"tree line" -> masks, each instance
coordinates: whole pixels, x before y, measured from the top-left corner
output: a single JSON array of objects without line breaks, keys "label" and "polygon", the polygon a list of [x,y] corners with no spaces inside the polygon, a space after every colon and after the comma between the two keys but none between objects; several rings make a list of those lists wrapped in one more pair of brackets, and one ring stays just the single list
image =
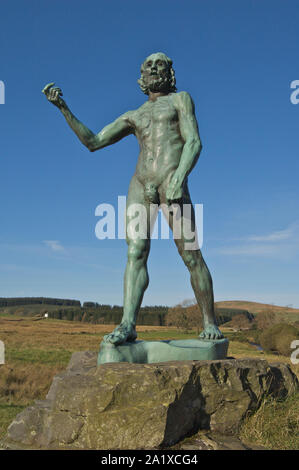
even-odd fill
[{"label": "tree line", "polygon": [[[74,308],[60,309],[47,313],[49,318],[72,321],[79,321],[97,324],[117,324],[121,322],[123,312],[123,308],[119,306],[100,305],[97,307]],[[168,307],[160,306],[154,306],[152,307],[142,307],[139,312],[137,320],[137,324],[142,325],[157,326],[161,326],[165,325],[165,317],[168,311]]]},{"label": "tree line", "polygon": [[[17,297],[13,298],[0,298],[0,307],[7,307],[31,305],[52,305],[60,307],[48,312],[48,318],[72,321],[79,321],[97,324],[117,324],[121,322],[123,311],[123,307],[118,305],[100,304],[96,302],[87,301],[82,304],[79,300],[50,298],[44,297]],[[181,329],[187,330],[193,327],[202,328],[202,315],[198,306],[194,305],[187,306],[181,305],[174,307],[157,305],[141,307],[137,319],[137,324],[153,326],[175,326]],[[254,316],[245,310],[229,308],[215,308],[217,324],[219,325],[231,321],[234,316],[239,317],[251,322]],[[46,307],[43,307],[44,314]]]},{"label": "tree line", "polygon": [[78,306],[81,307],[81,302],[78,300],[66,299],[62,299],[42,297],[13,297],[11,298],[0,298],[0,307],[22,306],[27,305],[43,304],[48,305],[74,306]]}]

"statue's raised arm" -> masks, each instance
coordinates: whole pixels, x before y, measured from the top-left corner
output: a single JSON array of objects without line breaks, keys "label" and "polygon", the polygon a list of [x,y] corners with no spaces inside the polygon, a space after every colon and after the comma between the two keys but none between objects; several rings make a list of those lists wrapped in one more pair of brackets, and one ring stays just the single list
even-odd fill
[{"label": "statue's raised arm", "polygon": [[132,133],[133,131],[129,118],[129,113],[124,114],[103,129],[97,134],[95,134],[81,122],[76,118],[67,105],[64,99],[60,98],[63,96],[62,90],[58,87],[54,87],[55,83],[51,82],[44,87],[42,91],[50,102],[57,107],[61,111],[70,127],[75,133],[83,144],[92,152],[112,144],[118,141],[124,137]]}]

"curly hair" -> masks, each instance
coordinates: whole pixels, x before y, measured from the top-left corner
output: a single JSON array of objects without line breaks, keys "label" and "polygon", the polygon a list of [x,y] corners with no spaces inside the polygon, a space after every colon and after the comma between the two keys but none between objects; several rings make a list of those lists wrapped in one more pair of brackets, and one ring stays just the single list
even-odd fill
[{"label": "curly hair", "polygon": [[[159,53],[151,54],[152,55],[153,55],[160,54],[167,64],[168,65],[169,73],[167,77],[163,78],[161,84],[163,83],[168,88],[166,89],[170,92],[177,92],[175,74],[174,70],[172,66],[173,63],[172,60],[163,53],[161,52],[157,52]],[[143,75],[144,71],[144,65],[147,60],[149,56],[148,56],[142,64],[141,67],[141,71],[140,69],[141,74],[140,79],[137,80],[138,83],[143,93],[147,95],[149,94],[149,90],[146,84],[145,84]]]}]

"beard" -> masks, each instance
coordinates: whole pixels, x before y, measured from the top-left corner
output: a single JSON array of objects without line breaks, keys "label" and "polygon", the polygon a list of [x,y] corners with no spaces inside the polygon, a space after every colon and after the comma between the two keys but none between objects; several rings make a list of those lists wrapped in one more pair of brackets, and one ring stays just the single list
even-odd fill
[{"label": "beard", "polygon": [[165,92],[169,91],[170,87],[170,79],[168,75],[151,75],[145,78],[144,76],[144,83],[149,91],[154,92]]}]

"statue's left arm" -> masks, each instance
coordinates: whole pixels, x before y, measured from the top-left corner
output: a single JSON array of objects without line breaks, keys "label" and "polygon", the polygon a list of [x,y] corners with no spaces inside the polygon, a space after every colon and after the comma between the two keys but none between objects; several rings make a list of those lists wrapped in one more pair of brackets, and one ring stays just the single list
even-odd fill
[{"label": "statue's left arm", "polygon": [[180,199],[183,193],[183,189],[182,189],[184,181],[195,165],[201,152],[202,146],[198,130],[198,127],[195,115],[194,105],[190,95],[186,92],[181,92],[174,95],[174,105],[177,110],[179,118],[179,123],[181,135],[184,143],[179,165],[173,176],[167,191],[167,199],[170,201]]}]

